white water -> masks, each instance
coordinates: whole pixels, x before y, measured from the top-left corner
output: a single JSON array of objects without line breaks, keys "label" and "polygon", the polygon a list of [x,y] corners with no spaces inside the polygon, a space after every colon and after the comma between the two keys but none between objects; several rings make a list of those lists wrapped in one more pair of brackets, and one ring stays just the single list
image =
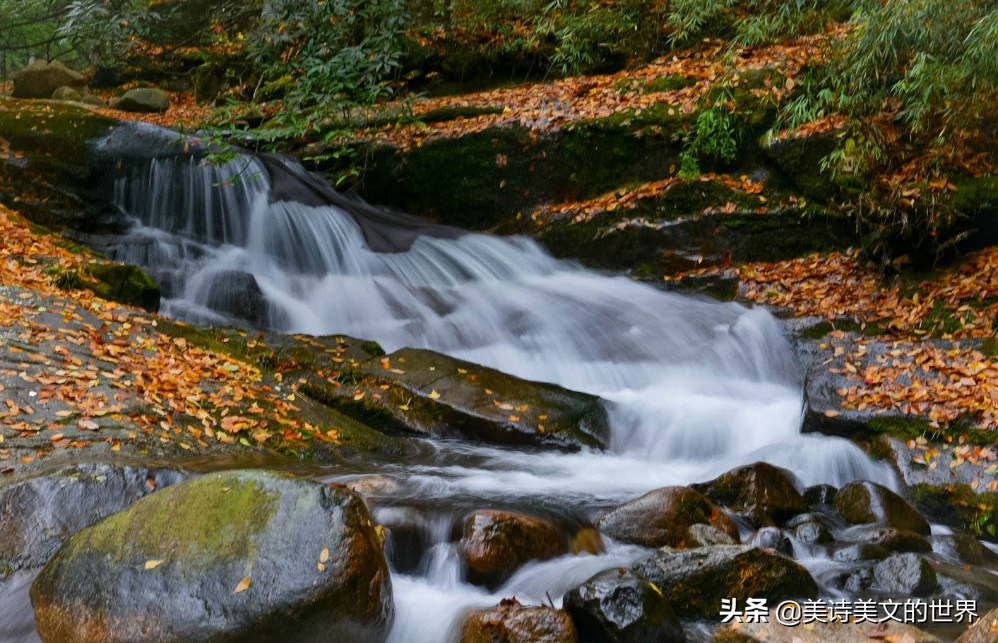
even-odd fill
[{"label": "white water", "polygon": [[[454,239],[420,237],[406,253],[381,254],[370,251],[355,220],[337,208],[268,202],[268,186],[261,168],[245,159],[223,168],[203,168],[191,162],[156,161],[118,180],[115,200],[138,224],[111,253],[115,258],[147,266],[165,288],[164,313],[195,322],[232,322],[226,312],[243,293],[231,291],[233,272],[252,274],[264,296],[269,324],[280,330],[314,334],[340,333],[377,340],[389,351],[407,346],[429,348],[517,375],[596,394],[611,401],[612,444],[608,452],[552,453],[439,442],[430,461],[385,467],[382,472],[405,480],[406,496],[425,500],[447,500],[485,507],[493,503],[571,507],[585,514],[662,486],[708,479],[737,465],[764,460],[794,471],[802,485],[870,480],[895,487],[893,475],[848,441],[800,434],[802,400],[800,372],[777,322],[765,311],[673,294],[621,277],[608,277],[551,257],[531,239],[469,235]],[[394,575],[398,613],[393,643],[437,643],[447,640],[457,618],[470,606],[488,606],[511,594],[538,604],[549,592],[553,600],[595,572],[622,564],[635,555],[633,548],[611,547],[605,555],[562,558],[525,567],[495,595],[461,582],[459,564],[444,533],[417,575]]]}]

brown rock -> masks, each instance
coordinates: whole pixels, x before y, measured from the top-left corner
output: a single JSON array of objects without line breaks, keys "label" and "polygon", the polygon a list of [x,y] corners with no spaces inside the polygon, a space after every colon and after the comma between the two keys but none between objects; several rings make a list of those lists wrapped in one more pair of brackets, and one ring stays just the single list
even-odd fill
[{"label": "brown rock", "polygon": [[499,606],[491,609],[472,612],[466,618],[463,625],[459,643],[577,643],[578,639],[575,627],[571,618],[564,611],[546,607],[526,607],[513,600],[503,600]]},{"label": "brown rock", "polygon": [[522,565],[532,560],[545,560],[568,552],[566,538],[553,523],[544,519],[515,512],[494,510],[482,510],[474,513],[466,519],[459,549],[467,565],[469,582],[495,588],[511,576]]},{"label": "brown rock", "polygon": [[581,554],[586,553],[594,555],[605,551],[605,544],[598,530],[591,528],[585,528],[580,530],[574,535],[569,544],[569,551],[573,554]]},{"label": "brown rock", "polygon": [[834,506],[847,522],[854,524],[877,524],[915,532],[924,535],[929,535],[931,531],[929,523],[901,497],[883,486],[870,482],[855,482],[847,485],[838,491],[834,500]]},{"label": "brown rock", "polygon": [[894,622],[882,624],[863,624],[847,626],[837,622],[831,623],[813,623],[813,628],[806,632],[806,636],[802,640],[802,628],[779,625],[773,618],[770,623],[752,623],[724,625],[716,630],[713,639],[713,643],[794,643],[803,640],[825,643],[871,643],[875,641],[905,641],[911,643],[940,643],[937,638],[912,626]]},{"label": "brown rock", "polygon": [[[709,482],[692,485],[693,488],[703,493],[715,504],[746,512],[748,516],[766,515],[778,522],[783,522],[798,514],[808,511],[808,503],[795,487],[792,475],[788,471],[763,462],[759,462],[732,470]],[[768,526],[764,524],[755,524],[756,527]],[[756,522],[765,523],[765,519]]]},{"label": "brown rock", "polygon": [[993,643],[998,640],[998,608],[996,608],[986,614],[982,617],[968,630],[961,635],[956,641],[956,643]]},{"label": "brown rock", "polygon": [[689,527],[700,522],[716,527],[732,538],[735,542],[739,542],[738,530],[733,521],[699,492],[687,487],[674,486],[657,489],[606,513],[598,519],[597,526],[606,534],[618,541],[657,548],[663,546],[684,547]]}]

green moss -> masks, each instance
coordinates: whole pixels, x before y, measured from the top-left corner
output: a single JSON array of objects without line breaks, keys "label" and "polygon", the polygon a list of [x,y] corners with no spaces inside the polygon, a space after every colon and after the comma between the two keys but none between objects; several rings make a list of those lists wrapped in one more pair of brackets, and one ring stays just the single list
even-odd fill
[{"label": "green moss", "polygon": [[931,428],[928,421],[916,417],[878,416],[871,419],[867,424],[868,429],[875,434],[886,434],[904,440],[915,439],[923,436],[938,435],[937,431]]},{"label": "green moss", "polygon": [[386,353],[382,347],[377,342],[371,341],[366,341],[361,346],[361,348],[364,352],[373,357],[377,357],[384,356]]},{"label": "green moss", "polygon": [[998,206],[998,177],[990,176],[976,178],[968,178],[953,180],[957,187],[951,198],[951,204],[958,210],[965,213],[976,213],[982,210]]},{"label": "green moss", "polygon": [[673,74],[654,79],[644,84],[641,91],[646,94],[652,93],[677,91],[695,85],[699,82],[696,78],[685,76],[681,74]]},{"label": "green moss", "polygon": [[998,543],[998,522],[995,515],[995,507],[998,502],[998,493],[991,492],[977,493],[966,484],[935,486],[924,484],[919,484],[908,488],[906,494],[913,505],[934,522],[938,522],[959,530],[968,531],[980,537]]},{"label": "green moss", "polygon": [[87,285],[96,295],[105,299],[143,308],[154,312],[158,311],[161,297],[160,289],[145,272],[138,267],[126,264],[106,263],[102,264],[92,264],[87,267],[88,274],[97,280],[97,284]]},{"label": "green moss", "polygon": [[153,559],[168,559],[170,563],[196,567],[203,563],[240,555],[240,552],[253,551],[253,536],[267,525],[279,507],[280,498],[276,492],[268,490],[251,476],[209,475],[170,487],[137,503],[129,510],[116,514],[87,532],[85,549],[101,551],[119,560],[132,556],[143,556]]}]

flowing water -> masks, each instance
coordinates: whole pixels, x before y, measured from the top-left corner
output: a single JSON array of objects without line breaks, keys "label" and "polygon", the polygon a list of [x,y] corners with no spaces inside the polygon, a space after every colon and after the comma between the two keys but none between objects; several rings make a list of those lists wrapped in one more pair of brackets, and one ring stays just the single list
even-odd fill
[{"label": "flowing water", "polygon": [[[114,200],[135,226],[108,250],[113,258],[145,266],[164,287],[164,313],[194,323],[233,323],[232,313],[252,309],[256,321],[278,330],[312,334],[345,334],[377,340],[388,352],[403,347],[428,348],[523,377],[592,393],[611,401],[612,445],[607,452],[561,453],[429,440],[424,454],[410,462],[372,464],[371,471],[405,482],[376,511],[376,518],[396,531],[420,533],[417,561],[393,555],[397,616],[392,642],[427,643],[447,641],[459,616],[469,607],[494,605],[501,597],[515,595],[525,602],[559,602],[562,594],[598,571],[630,562],[647,552],[612,543],[602,555],[571,556],[526,566],[494,594],[462,582],[460,562],[450,539],[454,517],[477,507],[513,507],[548,515],[572,524],[585,524],[601,509],[661,486],[706,480],[737,465],[762,460],[793,470],[803,485],[867,479],[894,486],[892,475],[848,441],[800,434],[802,414],[801,372],[777,322],[765,311],[669,293],[625,278],[603,275],[552,257],[532,240],[472,234],[424,234],[396,252],[373,252],[357,215],[342,208],[272,200],[267,170],[249,156],[220,167],[206,167],[194,158],[157,160],[126,171],[115,183]],[[363,472],[329,472],[331,478],[346,480]]]},{"label": "flowing water", "polygon": [[[397,612],[392,643],[441,643],[450,639],[461,614],[470,607],[492,605],[514,594],[524,603],[559,602],[564,592],[601,570],[626,564],[648,552],[611,542],[605,551],[528,564],[494,594],[461,581],[461,565],[451,539],[455,519],[475,508],[509,507],[552,517],[568,529],[586,525],[603,509],[661,486],[706,480],[737,465],[763,460],[793,470],[802,485],[870,480],[895,487],[893,475],[847,440],[801,435],[802,375],[778,323],[766,311],[674,294],[623,277],[600,274],[554,258],[531,240],[462,233],[407,222],[418,233],[389,252],[374,250],[363,209],[276,200],[266,166],[249,156],[215,168],[188,156],[150,161],[120,172],[112,198],[133,227],[105,249],[111,258],[144,266],[164,289],[163,313],[193,323],[234,323],[237,315],[278,330],[312,334],[344,334],[376,340],[389,352],[402,347],[428,348],[520,376],[598,395],[610,401],[611,443],[609,450],[568,453],[427,440],[422,453],[406,462],[375,462],[350,470],[324,471],[325,477],[346,481],[372,472],[404,483],[389,491],[375,509],[376,520],[391,527],[389,545]],[[829,565],[826,559],[809,563],[817,571]]]}]

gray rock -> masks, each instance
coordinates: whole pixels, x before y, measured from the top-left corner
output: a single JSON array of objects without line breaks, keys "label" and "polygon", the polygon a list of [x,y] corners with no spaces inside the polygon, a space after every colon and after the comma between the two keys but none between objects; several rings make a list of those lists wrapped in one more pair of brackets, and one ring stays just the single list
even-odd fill
[{"label": "gray rock", "polygon": [[926,596],[932,593],[937,587],[937,576],[929,562],[916,554],[910,553],[893,555],[877,564],[874,568],[874,579],[878,587],[885,591],[903,595]]},{"label": "gray rock", "polygon": [[928,536],[931,530],[928,522],[902,498],[883,486],[870,482],[853,482],[839,490],[834,499],[834,507],[848,523],[855,524],[877,524],[911,531]]},{"label": "gray rock", "polygon": [[83,76],[57,61],[50,63],[39,60],[18,72],[13,76],[13,88],[12,95],[16,98],[24,98],[47,99],[52,98],[55,91],[62,87],[67,87],[76,91],[81,95],[85,92],[87,84]]},{"label": "gray rock", "polygon": [[953,545],[954,550],[960,561],[973,565],[979,565],[998,566],[998,554],[982,544],[979,540],[969,534],[956,533],[950,536],[941,538]]},{"label": "gray rock", "polygon": [[800,524],[794,528],[794,536],[801,542],[808,545],[826,544],[833,541],[833,537],[827,528],[823,523],[816,521],[808,521]]},{"label": "gray rock", "polygon": [[700,523],[691,526],[687,532],[686,542],[685,546],[688,548],[715,545],[733,545],[739,543],[728,534],[713,526]]},{"label": "gray rock", "polygon": [[874,543],[858,543],[853,545],[840,549],[835,552],[833,557],[835,561],[846,562],[879,561],[889,557],[890,553],[886,548]]},{"label": "gray rock", "polygon": [[994,643],[998,629],[998,608],[995,608],[982,617],[969,629],[960,636],[955,643]]},{"label": "gray rock", "polygon": [[761,549],[742,545],[706,547],[688,550],[679,550],[663,547],[651,557],[632,566],[631,571],[650,581],[659,588],[679,615],[685,618],[696,616],[717,618],[723,598],[737,598],[741,604],[747,598],[766,598],[772,604],[788,598],[816,598],[818,590],[817,584],[806,569],[789,558]]},{"label": "gray rock", "polygon": [[595,575],[579,587],[568,592],[564,598],[564,608],[573,619],[583,640],[598,643],[679,643],[686,639],[679,619],[669,602],[645,579],[623,569],[611,569]]},{"label": "gray rock", "polygon": [[958,584],[964,588],[965,593],[974,597],[980,601],[988,603],[998,603],[998,575],[993,570],[989,570],[982,567],[968,566],[962,566],[940,563],[932,563],[932,569],[936,572],[937,576],[946,578]]},{"label": "gray rock", "polygon": [[185,475],[173,470],[96,464],[81,464],[52,472],[36,474],[0,487],[0,573],[34,569],[43,566],[68,539],[84,528],[126,508],[151,492],[183,480]]},{"label": "gray rock", "polygon": [[786,556],[791,556],[793,551],[792,543],[787,535],[779,527],[763,527],[754,534],[747,543],[750,546],[773,550]]},{"label": "gray rock", "polygon": [[845,575],[842,581],[842,588],[850,592],[858,593],[869,589],[873,583],[873,571],[867,568],[865,569],[860,569]]},{"label": "gray rock", "polygon": [[131,507],[74,535],[43,569],[30,590],[37,628],[43,641],[66,643],[123,643],[127,641],[253,641],[382,643],[395,616],[391,582],[379,539],[361,499],[346,488],[296,479],[264,471],[234,471],[200,477],[175,485],[140,500]]},{"label": "gray rock", "polygon": [[118,99],[112,102],[112,107],[117,110],[132,112],[164,113],[168,110],[170,103],[170,96],[158,88],[136,88],[128,91]]}]

